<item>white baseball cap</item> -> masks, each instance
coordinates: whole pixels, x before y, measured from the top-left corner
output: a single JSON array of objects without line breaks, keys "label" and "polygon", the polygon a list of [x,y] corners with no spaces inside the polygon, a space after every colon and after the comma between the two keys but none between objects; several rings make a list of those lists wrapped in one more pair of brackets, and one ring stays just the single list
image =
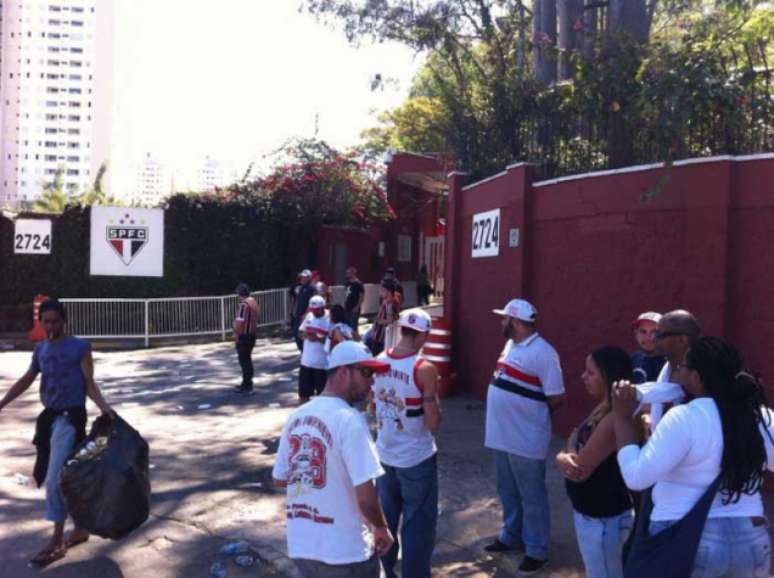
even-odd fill
[{"label": "white baseball cap", "polygon": [[319,309],[325,307],[325,300],[322,296],[316,295],[309,300],[309,309]]},{"label": "white baseball cap", "polygon": [[370,368],[374,370],[378,373],[386,372],[389,368],[389,364],[373,358],[369,350],[362,342],[348,341],[344,341],[335,346],[328,358],[328,369],[333,369],[337,367],[353,365]]},{"label": "white baseball cap", "polygon": [[494,309],[493,313],[503,316],[508,316],[526,322],[534,322],[537,314],[537,311],[531,303],[521,299],[511,299],[503,309]]},{"label": "white baseball cap", "polygon": [[306,269],[305,269],[300,272],[300,276],[305,277],[311,277],[312,275],[310,270]]},{"label": "white baseball cap", "polygon": [[656,312],[649,311],[641,314],[634,320],[632,321],[632,325],[636,327],[643,321],[650,321],[658,324],[661,319],[662,315]]},{"label": "white baseball cap", "polygon": [[429,332],[431,328],[431,317],[427,312],[420,308],[414,308],[400,312],[399,321],[400,327],[406,327],[421,332]]}]

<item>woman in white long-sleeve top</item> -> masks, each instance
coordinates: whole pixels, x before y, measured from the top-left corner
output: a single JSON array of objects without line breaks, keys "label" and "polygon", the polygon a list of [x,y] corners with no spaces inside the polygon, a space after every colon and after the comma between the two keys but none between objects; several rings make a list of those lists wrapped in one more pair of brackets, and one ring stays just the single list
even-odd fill
[{"label": "woman in white long-sleeve top", "polygon": [[637,492],[652,487],[652,503],[648,500],[643,513],[648,526],[639,527],[625,571],[626,576],[731,577],[746,578],[769,575],[770,542],[761,497],[764,470],[774,468],[774,415],[767,407],[762,385],[756,377],[744,371],[739,353],[719,337],[702,337],[691,346],[679,371],[679,381],[694,400],[673,408],[665,415],[644,447],[638,447],[634,414],[638,404],[635,389],[627,381],[616,385],[613,398],[619,466],[626,485]]}]

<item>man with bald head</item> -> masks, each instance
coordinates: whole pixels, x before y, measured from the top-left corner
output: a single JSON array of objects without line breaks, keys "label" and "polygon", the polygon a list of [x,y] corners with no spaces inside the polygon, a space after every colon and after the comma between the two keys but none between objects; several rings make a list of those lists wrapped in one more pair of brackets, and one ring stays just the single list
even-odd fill
[{"label": "man with bald head", "polygon": [[701,334],[700,326],[696,317],[686,310],[674,310],[662,316],[658,323],[658,329],[655,335],[655,353],[666,358],[667,361],[659,374],[657,381],[662,382],[673,382],[672,376],[675,369],[681,365],[685,354],[692,344]]}]

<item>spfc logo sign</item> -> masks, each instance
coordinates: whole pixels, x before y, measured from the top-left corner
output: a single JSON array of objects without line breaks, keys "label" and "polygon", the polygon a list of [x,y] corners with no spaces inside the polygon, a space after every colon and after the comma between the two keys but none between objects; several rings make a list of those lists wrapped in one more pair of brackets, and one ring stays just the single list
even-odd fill
[{"label": "spfc logo sign", "polygon": [[106,240],[125,265],[129,266],[134,259],[148,242],[148,236],[149,228],[142,222],[138,223],[127,214],[126,214],[115,224],[111,222],[106,229]]}]

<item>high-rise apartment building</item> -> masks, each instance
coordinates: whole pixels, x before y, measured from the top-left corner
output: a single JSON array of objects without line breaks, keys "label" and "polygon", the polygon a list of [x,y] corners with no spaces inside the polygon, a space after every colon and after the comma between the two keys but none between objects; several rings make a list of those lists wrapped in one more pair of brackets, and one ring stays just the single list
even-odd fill
[{"label": "high-rise apartment building", "polygon": [[145,158],[136,166],[136,184],[134,192],[129,198],[133,201],[139,201],[144,205],[153,207],[159,205],[163,199],[170,195],[172,191],[172,174],[167,165],[154,158],[150,153],[147,153]]},{"label": "high-rise apartment building", "polygon": [[[113,0],[0,0],[0,206],[25,206],[39,196],[44,183],[52,181],[61,167],[65,190],[71,194],[86,190],[91,186],[101,164],[110,160],[111,145]],[[109,170],[102,188],[109,189]]]}]

